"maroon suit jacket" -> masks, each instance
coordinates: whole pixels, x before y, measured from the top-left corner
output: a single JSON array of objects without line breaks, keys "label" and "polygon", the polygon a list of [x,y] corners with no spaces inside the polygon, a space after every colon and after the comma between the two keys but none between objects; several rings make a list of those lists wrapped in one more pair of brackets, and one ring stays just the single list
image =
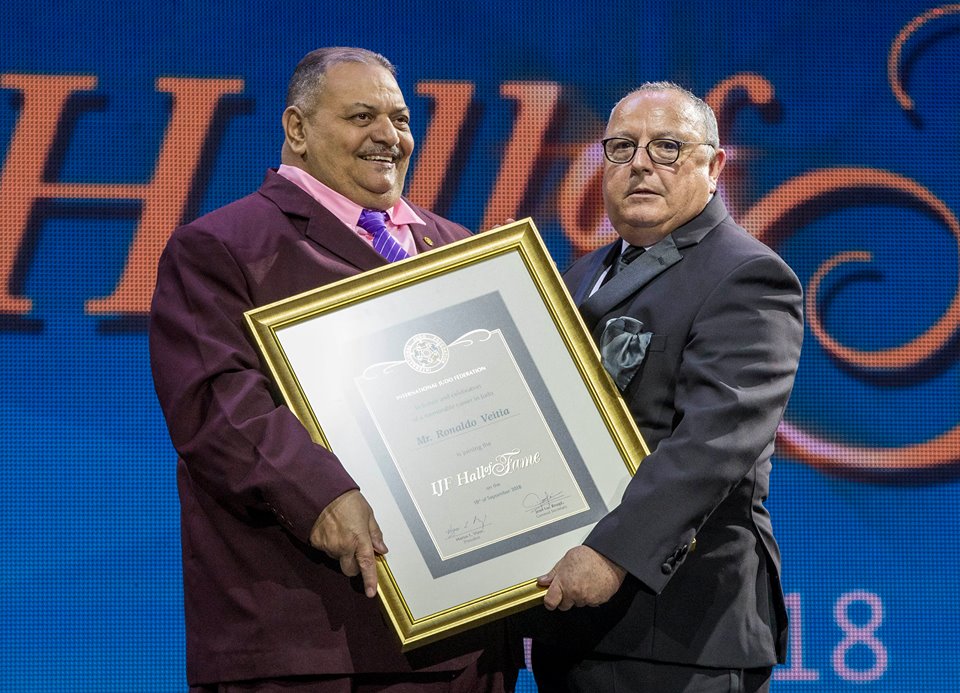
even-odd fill
[{"label": "maroon suit jacket", "polygon": [[[175,230],[162,256],[151,312],[150,335],[151,364],[157,392],[178,457],[178,478],[181,512],[188,678],[191,685],[240,679],[313,674],[462,669],[478,658],[473,645],[454,640],[404,656],[380,613],[378,601],[364,597],[360,581],[343,576],[337,563],[308,545],[309,532],[322,509],[339,495],[357,486],[333,453],[314,443],[294,415],[280,403],[244,324],[243,312],[385,264],[385,259],[300,188],[270,170],[259,191]],[[418,251],[430,251],[425,237],[440,245],[469,236],[467,229],[415,206],[426,226],[412,225]]]}]

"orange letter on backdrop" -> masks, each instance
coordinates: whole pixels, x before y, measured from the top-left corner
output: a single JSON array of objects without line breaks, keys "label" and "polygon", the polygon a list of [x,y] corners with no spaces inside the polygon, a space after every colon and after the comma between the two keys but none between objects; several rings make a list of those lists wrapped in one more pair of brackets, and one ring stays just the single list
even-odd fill
[{"label": "orange letter on backdrop", "polygon": [[33,306],[29,298],[11,296],[10,285],[15,260],[25,236],[30,215],[36,201],[43,199],[112,199],[139,200],[143,202],[141,217],[131,244],[126,265],[117,287],[111,296],[86,302],[86,312],[93,314],[140,314],[147,313],[155,279],[156,265],[168,235],[182,218],[201,153],[217,105],[222,95],[242,92],[244,81],[232,79],[159,78],[156,89],[173,94],[173,110],[152,178],[147,184],[93,184],[50,182],[43,180],[43,171],[50,154],[67,99],[75,92],[93,90],[98,83],[95,76],[31,75],[8,74],[0,76],[0,87],[20,91],[23,99],[23,109],[12,137],[0,183],[0,313],[27,315]]},{"label": "orange letter on backdrop", "polygon": [[503,224],[507,219],[516,217],[519,206],[526,192],[533,169],[539,160],[544,137],[553,120],[562,89],[559,84],[551,82],[508,82],[501,86],[501,95],[515,99],[518,103],[519,112],[484,219],[481,229],[486,230]]},{"label": "orange letter on backdrop", "polygon": [[469,82],[421,82],[416,87],[417,94],[432,98],[434,107],[432,116],[417,163],[410,189],[410,198],[417,204],[431,210],[437,205],[443,181],[447,174],[454,151],[461,142],[462,130],[474,92],[474,85]]}]

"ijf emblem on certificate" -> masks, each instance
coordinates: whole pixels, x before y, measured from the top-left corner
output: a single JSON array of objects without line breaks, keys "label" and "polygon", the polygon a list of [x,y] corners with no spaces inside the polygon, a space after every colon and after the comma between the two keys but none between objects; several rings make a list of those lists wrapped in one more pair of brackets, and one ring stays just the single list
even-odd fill
[{"label": "ijf emblem on certificate", "polygon": [[421,373],[433,373],[442,369],[447,363],[449,359],[449,350],[445,342],[436,335],[428,333],[419,333],[409,338],[404,347],[404,358],[407,365],[412,369]]}]

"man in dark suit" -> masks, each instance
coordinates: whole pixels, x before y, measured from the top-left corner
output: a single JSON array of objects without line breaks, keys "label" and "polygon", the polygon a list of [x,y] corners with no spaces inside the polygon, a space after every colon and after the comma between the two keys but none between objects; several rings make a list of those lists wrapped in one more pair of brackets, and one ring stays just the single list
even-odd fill
[{"label": "man in dark suit", "polygon": [[[500,691],[508,688],[517,670],[497,626],[403,655],[378,606],[375,554],[388,551],[374,513],[336,456],[314,442],[289,409],[281,405],[243,320],[246,311],[385,264],[470,235],[466,229],[400,198],[413,145],[408,110],[388,60],[362,49],[329,48],[311,52],[300,62],[291,80],[282,123],[285,135],[279,170],[270,172],[257,192],[175,230],[163,254],[151,312],[150,351],[156,389],[178,457],[178,482],[181,504],[188,680],[192,691]],[[364,220],[372,216],[380,221],[370,227]]]},{"label": "man in dark suit", "polygon": [[600,521],[582,545],[571,549],[542,580],[547,611],[536,614],[533,668],[541,691],[640,691],[653,693],[768,690],[773,664],[784,659],[786,617],[779,576],[781,561],[764,501],[767,496],[775,434],[793,384],[802,342],[802,291],[794,272],[773,252],[734,223],[715,190],[726,156],[719,146],[716,119],[708,105],[688,91],[669,83],[648,83],[623,98],[612,111],[605,133],[604,199],[608,217],[621,239],[578,260],[564,277],[651,451],[626,489],[621,504]]}]

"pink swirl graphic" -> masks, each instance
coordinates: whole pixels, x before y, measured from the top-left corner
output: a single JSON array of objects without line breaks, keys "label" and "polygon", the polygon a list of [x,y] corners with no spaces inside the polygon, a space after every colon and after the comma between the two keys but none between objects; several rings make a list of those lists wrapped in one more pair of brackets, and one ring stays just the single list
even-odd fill
[{"label": "pink swirl graphic", "polygon": [[[765,196],[748,212],[743,221],[745,227],[758,238],[773,247],[792,226],[791,221],[801,210],[826,197],[859,192],[893,193],[911,198],[945,224],[955,238],[960,252],[960,223],[948,207],[927,189],[910,179],[883,170],[863,168],[834,168],[809,172],[788,181]],[[960,425],[936,437],[918,444],[892,448],[872,448],[851,446],[819,439],[785,420],[779,431],[780,452],[820,468],[840,473],[872,471],[882,474],[940,467],[960,463]],[[819,313],[820,287],[826,275],[844,263],[872,261],[870,254],[863,251],[847,251],[830,258],[820,266],[811,278],[807,291],[806,305],[807,319],[815,338],[832,357],[843,363],[867,370],[888,372],[911,367],[929,358],[942,349],[954,338],[960,328],[960,278],[952,301],[940,319],[925,332],[903,345],[884,350],[864,351],[841,344],[826,331]]]},{"label": "pink swirl graphic", "polygon": [[905,45],[912,35],[928,22],[953,14],[960,14],[960,4],[951,4],[931,9],[914,18],[905,26],[894,40],[888,57],[887,70],[889,83],[896,99],[904,110],[911,112],[915,110],[915,104],[903,87],[900,75],[900,66],[901,58]]}]

